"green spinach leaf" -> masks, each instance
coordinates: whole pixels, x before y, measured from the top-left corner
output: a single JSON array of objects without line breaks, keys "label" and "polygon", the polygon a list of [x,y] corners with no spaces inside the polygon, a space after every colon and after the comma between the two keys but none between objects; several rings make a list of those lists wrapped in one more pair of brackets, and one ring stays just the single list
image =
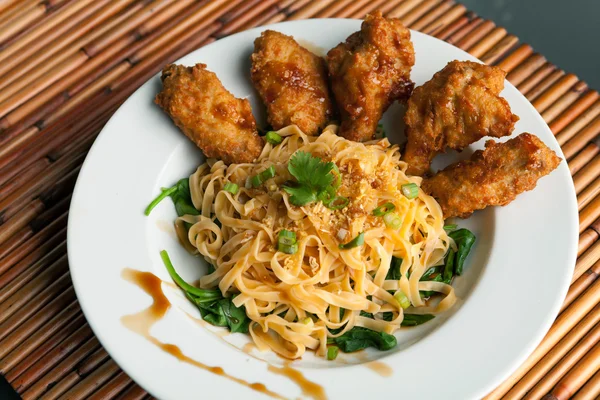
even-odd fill
[{"label": "green spinach leaf", "polygon": [[401,324],[401,326],[407,327],[420,325],[434,318],[435,318],[435,316],[430,314],[425,314],[421,315],[415,314],[404,314],[404,318]]},{"label": "green spinach leaf", "polygon": [[358,351],[370,347],[374,347],[381,351],[393,349],[397,344],[396,338],[392,335],[382,332],[378,332],[362,327],[354,327],[349,331],[334,339],[336,345],[343,351],[347,353]]},{"label": "green spinach leaf", "polygon": [[454,273],[457,275],[461,275],[465,261],[476,239],[474,234],[467,229],[463,228],[452,232],[448,234],[456,243],[457,247],[456,258],[454,262]]},{"label": "green spinach leaf", "polygon": [[399,280],[401,276],[400,268],[402,263],[402,258],[392,257],[392,259],[390,267],[386,276],[386,280]]}]

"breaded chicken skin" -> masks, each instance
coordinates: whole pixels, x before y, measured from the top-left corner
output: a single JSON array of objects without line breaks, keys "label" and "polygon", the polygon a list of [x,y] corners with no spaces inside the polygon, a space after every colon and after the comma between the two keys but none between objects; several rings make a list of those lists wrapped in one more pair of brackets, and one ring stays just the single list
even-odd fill
[{"label": "breaded chicken skin", "polygon": [[259,156],[264,145],[263,140],[258,134],[254,117],[251,111],[250,102],[246,99],[238,99],[225,89],[220,81],[214,73],[207,70],[205,64],[197,64],[193,67],[170,64],[164,68],[162,74],[163,90],[157,94],[155,101],[173,120],[176,125],[210,158],[219,158],[227,164],[236,163],[250,163]]},{"label": "breaded chicken skin", "polygon": [[251,57],[252,64],[251,77],[255,87],[267,109],[268,121],[273,128],[277,130],[289,125],[296,124],[306,135],[317,135],[326,125],[332,117],[334,112],[327,80],[327,72],[324,59],[312,53],[297,43],[294,38],[275,31],[266,30],[254,41],[255,49]]},{"label": "breaded chicken skin", "polygon": [[404,119],[406,126],[407,144],[402,158],[409,164],[407,173],[411,175],[423,175],[429,171],[430,163],[434,156],[448,148],[460,150],[485,136],[499,137],[510,135],[518,118],[513,115],[507,101],[499,96],[504,86],[505,72],[499,68],[468,61],[452,61],[444,68],[435,74],[431,80],[416,88],[408,102],[408,107]]},{"label": "breaded chicken skin", "polygon": [[488,206],[506,205],[515,199],[518,194],[534,189],[539,179],[553,171],[559,164],[561,159],[538,138],[530,133],[524,133],[504,143],[496,143],[491,140],[487,141],[485,150],[476,151],[469,160],[456,163],[449,166],[432,177],[424,179],[421,188],[437,200],[441,207],[445,218],[455,217],[468,218],[473,211],[483,209]]},{"label": "breaded chicken skin", "polygon": [[407,99],[412,91],[414,85],[410,78],[410,72],[415,61],[414,50],[410,37],[410,32],[397,18],[384,18],[380,11],[366,16],[360,31],[353,34],[345,41],[328,52],[327,61],[333,92],[340,109],[342,122],[339,134],[348,139],[356,141],[364,141],[372,139],[380,119],[389,106],[398,99]]}]

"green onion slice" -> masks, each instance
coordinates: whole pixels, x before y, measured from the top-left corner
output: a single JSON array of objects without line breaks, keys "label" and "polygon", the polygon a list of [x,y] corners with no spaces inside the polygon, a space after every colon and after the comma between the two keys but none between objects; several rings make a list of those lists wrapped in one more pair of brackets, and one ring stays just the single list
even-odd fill
[{"label": "green onion slice", "polygon": [[418,190],[419,190],[418,186],[414,183],[409,183],[401,186],[401,190],[404,196],[408,198],[408,199],[412,199],[418,196]]},{"label": "green onion slice", "polygon": [[402,223],[402,218],[395,213],[388,213],[383,216],[384,224],[385,222],[386,226],[392,229],[397,230],[401,227]]},{"label": "green onion slice", "polygon": [[275,171],[274,166],[271,166],[259,174],[261,175],[259,176],[261,177],[263,182],[275,176]]},{"label": "green onion slice", "polygon": [[278,237],[278,246],[283,245],[292,245],[296,244],[297,241],[295,232],[286,230],[285,229],[281,231],[280,230]]},{"label": "green onion slice", "polygon": [[349,249],[364,245],[364,232],[361,232],[361,233],[349,242],[345,244],[339,244],[339,248],[342,249]]},{"label": "green onion slice", "polygon": [[295,254],[298,250],[298,243],[293,243],[295,244],[279,244],[278,246],[278,250],[284,253],[289,254]]},{"label": "green onion slice", "polygon": [[171,277],[179,287],[188,293],[193,295],[202,299],[209,299],[214,300],[222,297],[220,290],[208,290],[195,287],[185,282],[181,276],[177,274],[166,250],[162,250],[160,253],[161,258],[165,266]]},{"label": "green onion slice", "polygon": [[257,188],[261,185],[262,185],[263,181],[261,178],[260,174],[252,177],[250,181],[252,186],[252,187]]},{"label": "green onion slice", "polygon": [[339,352],[339,348],[336,346],[329,346],[327,350],[327,359],[330,360],[335,360]]},{"label": "green onion slice", "polygon": [[445,225],[443,228],[445,231],[450,232],[457,229],[458,227],[458,225],[456,224],[447,224],[449,225]]},{"label": "green onion slice", "polygon": [[403,309],[406,309],[411,306],[411,303],[407,296],[400,290],[398,290],[394,295],[394,297]]},{"label": "green onion slice", "polygon": [[228,192],[234,195],[238,192],[239,188],[239,187],[237,184],[229,182],[227,182],[223,188],[223,190]]},{"label": "green onion slice", "polygon": [[390,202],[388,202],[383,205],[380,206],[373,210],[372,214],[375,216],[383,216],[389,213],[395,209],[395,205]]},{"label": "green onion slice", "polygon": [[341,196],[336,196],[336,197],[329,201],[324,203],[327,208],[334,210],[342,209],[348,205],[350,200],[348,198]]},{"label": "green onion slice", "polygon": [[267,142],[273,145],[276,145],[282,142],[283,138],[277,133],[273,131],[268,131],[266,134],[265,139]]}]

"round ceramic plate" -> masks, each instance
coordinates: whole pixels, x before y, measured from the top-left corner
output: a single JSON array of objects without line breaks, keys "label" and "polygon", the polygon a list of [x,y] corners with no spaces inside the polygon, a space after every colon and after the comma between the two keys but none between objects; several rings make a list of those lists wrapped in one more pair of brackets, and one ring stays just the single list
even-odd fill
[{"label": "round ceramic plate", "polygon": [[[83,166],[72,198],[68,231],[68,253],[73,283],[85,316],[103,346],[125,372],[150,393],[161,399],[234,398],[267,398],[261,385],[244,385],[262,382],[267,390],[285,398],[308,397],[338,399],[397,395],[410,399],[480,398],[510,375],[542,339],[556,315],[567,290],[575,262],[578,224],[575,193],[567,165],[564,160],[556,171],[541,180],[534,191],[522,194],[508,206],[487,209],[458,224],[472,230],[478,238],[463,275],[454,281],[460,302],[450,311],[417,328],[403,328],[397,334],[398,348],[383,353],[376,350],[341,355],[334,361],[327,361],[310,354],[282,369],[284,361],[270,353],[261,353],[247,344],[250,337],[240,334],[227,335],[223,330],[198,322],[199,314],[174,287],[160,259],[159,251],[167,248],[178,271],[190,282],[207,272],[204,261],[185,252],[178,243],[172,225],[176,215],[170,200],[164,201],[146,218],[143,209],[163,188],[192,173],[203,160],[202,154],[152,101],[161,87],[158,74],[134,93],[112,117],[92,147]],[[265,123],[264,110],[251,86],[249,57],[256,37],[267,27],[260,27],[222,39],[182,58],[178,63],[189,65],[202,62],[218,75],[225,87],[238,97],[249,98],[260,125]],[[294,36],[301,44],[322,55],[361,27],[358,20],[321,19],[281,23],[268,27]],[[152,342],[126,328],[121,318],[151,306],[153,298],[122,276],[125,268],[150,272],[163,279],[162,289],[173,306],[152,328]],[[412,36],[417,58],[411,77],[419,86],[452,60],[475,60],[469,54],[434,38],[413,31]],[[507,81],[503,95],[520,118],[514,133],[533,132],[562,157],[562,152],[547,125],[529,102]],[[383,122],[392,142],[402,141],[401,107],[395,104],[386,112]],[[435,159],[437,167],[468,157],[474,149],[483,147],[483,140],[462,153],[450,153]],[[175,344],[187,358],[172,356],[160,343]],[[209,367],[221,367],[226,375],[214,373],[221,370],[198,367],[199,363]]]}]

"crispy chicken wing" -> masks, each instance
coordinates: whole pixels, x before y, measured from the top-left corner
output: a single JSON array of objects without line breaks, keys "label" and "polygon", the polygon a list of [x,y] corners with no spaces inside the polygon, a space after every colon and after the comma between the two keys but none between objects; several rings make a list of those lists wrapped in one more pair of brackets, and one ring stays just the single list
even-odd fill
[{"label": "crispy chicken wing", "polygon": [[309,135],[317,135],[326,125],[333,115],[333,106],[330,95],[327,79],[327,73],[324,59],[312,53],[297,43],[294,38],[271,30],[266,30],[255,41],[255,50],[251,57],[252,63],[251,76],[255,87],[267,108],[268,120],[272,127],[277,130],[294,123],[305,133]]},{"label": "crispy chicken wing", "polygon": [[410,78],[410,71],[415,61],[414,51],[409,32],[398,19],[383,17],[380,11],[366,16],[360,31],[353,34],[343,43],[330,50],[327,56],[328,67],[335,99],[340,109],[342,122],[339,134],[347,139],[361,141],[372,139],[381,116],[395,100],[408,98],[414,85]]},{"label": "crispy chicken wing", "polygon": [[207,157],[219,158],[228,164],[233,163],[244,163],[251,162],[259,156],[264,145],[263,140],[257,133],[255,120],[251,111],[250,102],[246,99],[238,99],[225,89],[220,81],[214,73],[207,70],[205,64],[197,64],[193,67],[170,64],[164,68],[162,74],[163,90],[157,94],[155,101],[173,120],[176,125],[201,149]]},{"label": "crispy chicken wing", "polygon": [[422,189],[436,199],[441,207],[445,218],[456,217],[466,218],[474,211],[493,205],[506,205],[515,199],[518,194],[534,189],[539,179],[553,171],[562,160],[537,137],[528,133],[524,133],[504,143],[497,143],[491,140],[487,141],[485,150],[476,151],[469,160],[459,162],[451,165],[431,177],[423,179]]},{"label": "crispy chicken wing", "polygon": [[468,61],[452,61],[423,85],[415,89],[408,102],[408,107],[405,116],[407,143],[402,159],[409,164],[407,173],[413,175],[423,175],[429,171],[430,163],[434,156],[448,148],[460,150],[485,136],[500,137],[508,135],[513,131],[515,122],[520,118],[513,114],[506,100],[498,96],[504,86],[505,72],[499,68]]}]

